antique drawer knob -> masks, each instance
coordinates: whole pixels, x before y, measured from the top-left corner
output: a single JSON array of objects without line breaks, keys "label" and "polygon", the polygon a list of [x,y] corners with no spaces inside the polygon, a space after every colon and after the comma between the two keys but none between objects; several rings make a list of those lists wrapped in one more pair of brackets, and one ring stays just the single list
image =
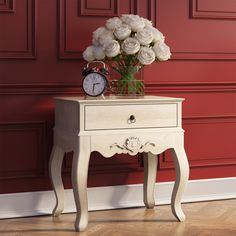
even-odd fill
[{"label": "antique drawer knob", "polygon": [[129,123],[135,123],[136,121],[136,119],[134,115],[130,115],[129,120],[128,119]]}]

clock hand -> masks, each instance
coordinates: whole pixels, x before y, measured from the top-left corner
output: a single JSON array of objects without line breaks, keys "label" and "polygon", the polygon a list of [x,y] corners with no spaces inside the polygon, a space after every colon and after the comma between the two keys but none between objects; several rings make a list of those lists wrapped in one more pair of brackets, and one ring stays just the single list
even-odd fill
[{"label": "clock hand", "polygon": [[101,83],[93,83],[93,91],[94,93],[95,85],[99,85]]},{"label": "clock hand", "polygon": [[99,83],[93,83],[93,92],[94,94],[95,86],[96,85],[101,84]]}]

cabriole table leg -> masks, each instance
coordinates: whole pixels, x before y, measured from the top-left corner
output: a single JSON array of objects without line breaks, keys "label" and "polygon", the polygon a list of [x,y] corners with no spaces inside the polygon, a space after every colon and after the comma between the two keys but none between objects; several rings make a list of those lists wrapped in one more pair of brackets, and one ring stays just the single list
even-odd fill
[{"label": "cabriole table leg", "polygon": [[149,152],[150,153],[144,153],[144,176],[143,195],[144,203],[147,208],[153,208],[155,205],[154,190],[156,181],[157,165],[157,155],[155,155]]},{"label": "cabriole table leg", "polygon": [[86,229],[88,222],[88,212],[87,191],[87,184],[88,170],[90,155],[90,141],[89,137],[80,137],[79,140],[78,145],[75,149],[74,152],[72,168],[72,183],[77,213],[75,224],[75,227],[76,231],[83,231]]},{"label": "cabriole table leg", "polygon": [[189,175],[189,166],[187,157],[183,145],[182,147],[180,146],[181,147],[176,147],[172,149],[171,148],[172,153],[172,157],[174,162],[176,173],[176,178],[172,194],[171,201],[171,205],[172,211],[176,218],[180,221],[184,221],[185,219],[185,215],[181,207],[181,202],[184,191],[188,181]]},{"label": "cabriole table leg", "polygon": [[53,210],[53,216],[59,216],[62,212],[64,208],[64,190],[61,173],[62,164],[64,155],[64,151],[58,146],[53,146],[53,147],[50,158],[49,167],[49,171],[50,177],[54,192],[56,196],[56,204]]}]

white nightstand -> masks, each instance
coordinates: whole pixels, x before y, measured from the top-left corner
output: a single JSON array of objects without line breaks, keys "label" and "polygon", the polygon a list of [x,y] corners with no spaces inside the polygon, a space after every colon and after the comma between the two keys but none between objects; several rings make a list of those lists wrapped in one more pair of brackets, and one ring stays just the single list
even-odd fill
[{"label": "white nightstand", "polygon": [[183,99],[166,97],[150,96],[146,96],[139,98],[134,98],[126,97],[122,98],[112,97],[107,97],[104,99],[86,99],[82,97],[76,97],[56,98],[54,138],[54,144],[50,160],[50,175],[52,183],[56,196],[56,205],[53,211],[53,215],[57,216],[63,211],[64,205],[64,192],[61,174],[61,169],[64,153],[72,151],[74,152],[72,168],[72,182],[77,211],[77,216],[74,228],[78,231],[83,231],[86,227],[88,223],[87,184],[88,167],[91,152],[96,151],[100,152],[105,157],[110,157],[117,153],[127,153],[131,155],[135,155],[139,152],[144,152],[144,170],[145,174],[144,183],[144,203],[147,208],[153,208],[155,204],[154,199],[154,187],[156,178],[157,162],[156,156],[167,149],[171,149],[176,171],[176,179],[172,195],[171,202],[172,212],[179,221],[185,221],[185,216],[181,208],[181,201],[183,193],[189,177],[189,167],[187,158],[184,148],[184,132],[182,128],[181,107]]}]

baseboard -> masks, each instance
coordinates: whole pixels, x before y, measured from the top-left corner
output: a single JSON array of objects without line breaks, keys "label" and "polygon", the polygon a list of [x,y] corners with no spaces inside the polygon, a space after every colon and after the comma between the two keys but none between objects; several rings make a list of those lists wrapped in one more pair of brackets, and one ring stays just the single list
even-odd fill
[{"label": "baseboard", "polygon": [[[9,194],[0,194],[0,218],[8,218],[41,215],[50,214],[55,204],[55,198],[52,191],[42,191],[40,192],[32,192]],[[90,211],[120,208],[144,206],[142,198],[143,197],[142,184],[137,184],[135,185],[125,185],[101,187],[88,188],[88,202]],[[192,202],[212,200],[236,198],[236,178],[219,178],[215,179],[205,179],[189,181],[185,194],[183,198],[183,202]],[[173,182],[156,183],[155,196],[156,204],[158,205],[170,203],[171,192],[173,187]],[[65,191],[66,193],[64,213],[75,212],[75,207],[72,190],[70,189]]]}]

